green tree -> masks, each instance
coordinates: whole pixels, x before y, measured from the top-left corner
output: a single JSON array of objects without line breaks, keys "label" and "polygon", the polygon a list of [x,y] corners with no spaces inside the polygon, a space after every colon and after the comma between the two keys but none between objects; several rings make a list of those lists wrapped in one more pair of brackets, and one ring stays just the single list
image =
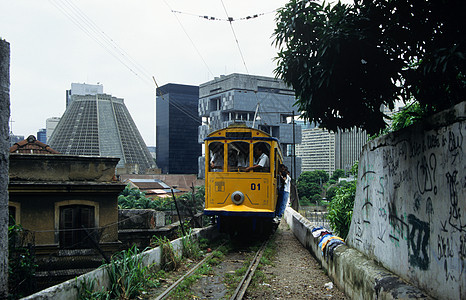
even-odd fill
[{"label": "green tree", "polygon": [[298,193],[301,197],[305,196],[306,198],[310,199],[316,194],[322,195],[323,190],[323,186],[329,179],[328,173],[323,170],[316,170],[314,171],[307,171],[302,173],[298,178],[297,185]]},{"label": "green tree", "polygon": [[449,107],[462,101],[466,90],[466,27],[463,22],[466,18],[466,3],[461,0],[447,0],[415,2],[396,0],[387,1],[371,0],[359,0],[353,5],[319,3],[309,0],[291,0],[277,12],[277,24],[274,34],[275,43],[279,48],[275,73],[295,89],[298,107],[306,120],[319,123],[321,127],[334,131],[338,129],[349,129],[356,126],[374,135],[386,126],[380,108],[382,104],[394,108],[394,102],[400,98],[404,100],[414,99],[430,113]]},{"label": "green tree", "polygon": [[340,186],[336,191],[336,194],[332,200],[327,208],[328,210],[328,215],[327,217],[330,223],[332,228],[337,235],[345,239],[347,237],[351,223],[353,211],[356,189],[357,182],[353,181],[344,186]]},{"label": "green tree", "polygon": [[338,179],[345,176],[345,171],[341,169],[336,169],[333,173],[331,179],[336,180],[334,181],[338,181]]}]

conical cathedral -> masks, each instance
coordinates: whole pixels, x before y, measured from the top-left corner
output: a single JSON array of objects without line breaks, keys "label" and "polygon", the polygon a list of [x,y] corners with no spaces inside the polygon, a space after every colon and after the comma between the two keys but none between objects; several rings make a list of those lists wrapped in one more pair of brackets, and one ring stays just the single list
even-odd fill
[{"label": "conical cathedral", "polygon": [[103,87],[99,85],[77,84],[72,83],[72,89],[67,91],[67,108],[52,134],[48,144],[54,149],[63,154],[120,157],[117,167],[126,167],[132,169],[132,173],[144,174],[147,169],[155,167],[154,161],[147,147],[122,99],[103,93]]}]

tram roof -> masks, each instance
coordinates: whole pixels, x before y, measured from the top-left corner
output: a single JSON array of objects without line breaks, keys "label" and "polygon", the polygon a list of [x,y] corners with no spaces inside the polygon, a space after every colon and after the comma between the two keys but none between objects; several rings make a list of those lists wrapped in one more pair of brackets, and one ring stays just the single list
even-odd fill
[{"label": "tram roof", "polygon": [[[247,140],[251,139],[258,140],[269,140],[269,141],[273,140],[278,142],[277,138],[271,136],[266,132],[259,129],[249,127],[244,124],[233,123],[227,127],[214,131],[207,136],[204,140],[208,140],[231,139],[243,139]],[[244,135],[248,132],[252,132],[250,136]],[[236,135],[231,133],[239,133]]]}]

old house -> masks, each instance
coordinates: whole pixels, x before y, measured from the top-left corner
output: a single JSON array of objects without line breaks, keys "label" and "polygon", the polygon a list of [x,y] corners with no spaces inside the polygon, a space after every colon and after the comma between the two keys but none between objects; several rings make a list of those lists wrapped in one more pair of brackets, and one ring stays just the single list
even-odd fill
[{"label": "old house", "polygon": [[37,140],[34,136],[30,136],[25,140],[17,143],[10,148],[9,167],[9,212],[19,224],[32,233],[35,252],[39,266],[38,275],[49,276],[58,269],[68,270],[67,275],[75,275],[86,271],[99,265],[103,261],[101,257],[119,250],[118,229],[118,214],[117,197],[126,186],[115,179],[115,168],[119,159],[110,157],[63,155]]}]

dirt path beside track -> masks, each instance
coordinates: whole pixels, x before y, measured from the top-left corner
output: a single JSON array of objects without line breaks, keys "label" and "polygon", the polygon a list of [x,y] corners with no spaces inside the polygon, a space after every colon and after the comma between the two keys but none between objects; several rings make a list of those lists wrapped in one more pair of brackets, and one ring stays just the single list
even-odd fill
[{"label": "dirt path beside track", "polygon": [[[303,247],[295,237],[284,220],[282,220],[277,230],[275,239],[277,251],[272,265],[263,266],[261,270],[265,273],[265,280],[257,284],[255,289],[248,290],[246,299],[349,299],[340,291],[331,283],[331,279],[325,273],[318,262],[312,257],[308,250]],[[333,285],[333,288],[329,288],[328,285]]]}]

